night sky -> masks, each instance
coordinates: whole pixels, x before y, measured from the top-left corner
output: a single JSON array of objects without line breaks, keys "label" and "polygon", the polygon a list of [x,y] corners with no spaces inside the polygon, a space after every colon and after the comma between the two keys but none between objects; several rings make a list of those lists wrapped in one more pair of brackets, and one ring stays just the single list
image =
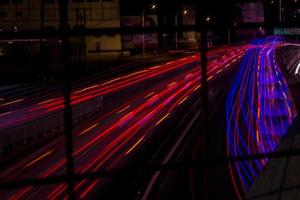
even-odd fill
[{"label": "night sky", "polygon": [[[178,11],[182,5],[196,4],[198,2],[195,0],[158,0],[154,1],[150,0],[121,0],[121,15],[141,15],[142,10],[146,7],[154,2],[159,6],[159,10],[157,12],[158,15],[167,15],[171,16],[178,12]],[[219,1],[221,0],[208,0],[207,3],[207,8],[206,10],[208,15],[213,16],[215,25],[220,26],[230,23],[233,19],[233,0]]]},{"label": "night sky", "polygon": [[[180,8],[181,5],[195,4],[198,2],[195,0],[155,0],[157,1],[147,0],[120,0],[121,2],[122,15],[131,14],[138,14],[142,9],[148,5],[150,5],[154,2],[159,6],[161,12],[171,13],[176,11],[176,10]],[[228,15],[228,11],[231,11],[231,9],[233,5],[233,0],[220,1],[218,0],[211,0],[207,1],[208,8],[208,12],[213,13],[216,15]]]}]

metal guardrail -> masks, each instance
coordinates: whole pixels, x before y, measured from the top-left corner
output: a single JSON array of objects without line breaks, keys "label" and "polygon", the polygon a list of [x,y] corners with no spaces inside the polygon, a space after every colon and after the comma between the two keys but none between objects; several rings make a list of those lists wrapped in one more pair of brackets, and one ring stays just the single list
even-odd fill
[{"label": "metal guardrail", "polygon": [[[12,127],[2,130],[0,136],[0,153],[10,148],[15,148],[19,145],[26,144],[30,141],[34,141],[35,143],[39,139],[51,135],[60,134],[64,132],[64,110],[59,110],[44,117],[40,119],[36,119],[26,123],[21,124],[17,126]],[[90,117],[96,112],[103,109],[103,96],[98,97],[94,98],[83,103],[78,104],[72,107],[72,122],[74,125],[79,123],[84,120]]]}]

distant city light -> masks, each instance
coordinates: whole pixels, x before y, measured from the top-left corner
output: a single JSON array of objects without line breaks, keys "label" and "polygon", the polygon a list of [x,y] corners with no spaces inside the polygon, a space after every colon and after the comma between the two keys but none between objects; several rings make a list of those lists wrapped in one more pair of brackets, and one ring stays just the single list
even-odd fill
[{"label": "distant city light", "polygon": [[151,9],[156,9],[157,7],[157,5],[153,3],[151,6]]},{"label": "distant city light", "polygon": [[211,21],[211,17],[209,16],[207,16],[206,19],[207,22],[210,22]]},{"label": "distant city light", "polygon": [[13,26],[12,28],[14,32],[15,30],[15,32],[20,30],[20,27],[18,26]]}]

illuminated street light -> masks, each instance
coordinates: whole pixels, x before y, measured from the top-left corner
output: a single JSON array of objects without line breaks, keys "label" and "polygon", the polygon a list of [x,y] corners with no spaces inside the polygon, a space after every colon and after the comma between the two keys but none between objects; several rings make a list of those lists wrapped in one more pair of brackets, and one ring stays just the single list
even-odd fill
[{"label": "illuminated street light", "polygon": [[156,9],[157,7],[157,5],[153,3],[151,6],[151,9]]},{"label": "illuminated street light", "polygon": [[[143,56],[144,56],[146,52],[144,51],[146,51],[145,47],[146,49],[145,44],[145,35],[144,31],[145,25],[145,13],[148,9],[149,8],[145,8],[142,13],[142,25],[143,31],[142,38],[142,42]],[[154,3],[152,3],[150,7],[151,10],[155,10],[157,9],[157,5]]]},{"label": "illuminated street light", "polygon": [[[175,48],[177,51],[178,47],[178,29],[177,31],[178,25],[178,17],[180,13],[181,15],[181,11],[179,12],[175,15],[175,25],[176,29],[175,36]],[[189,11],[186,9],[185,8],[182,12],[182,15],[188,15]]]},{"label": "illuminated street light", "polygon": [[206,17],[206,21],[208,24],[211,20],[211,17],[209,16]]}]

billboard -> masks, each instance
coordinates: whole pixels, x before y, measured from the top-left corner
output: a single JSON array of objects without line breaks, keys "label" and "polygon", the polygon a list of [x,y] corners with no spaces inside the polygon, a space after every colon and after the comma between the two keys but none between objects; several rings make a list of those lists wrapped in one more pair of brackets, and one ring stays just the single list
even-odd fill
[{"label": "billboard", "polygon": [[[122,49],[126,50],[137,49],[141,49],[143,44],[143,34],[124,34],[121,36],[122,44]],[[142,16],[125,16],[121,18],[121,26],[124,27],[142,27]],[[158,45],[158,34],[156,33],[145,33],[145,45],[146,49],[156,49]],[[146,15],[145,18],[145,27],[153,27],[157,26],[157,21],[158,23],[157,16],[155,15]]]},{"label": "billboard", "polygon": [[263,3],[261,2],[247,2],[245,3],[237,3],[236,6],[237,21],[240,23],[264,23],[264,10]]},{"label": "billboard", "polygon": [[274,34],[277,35],[300,35],[300,28],[274,28]]}]

